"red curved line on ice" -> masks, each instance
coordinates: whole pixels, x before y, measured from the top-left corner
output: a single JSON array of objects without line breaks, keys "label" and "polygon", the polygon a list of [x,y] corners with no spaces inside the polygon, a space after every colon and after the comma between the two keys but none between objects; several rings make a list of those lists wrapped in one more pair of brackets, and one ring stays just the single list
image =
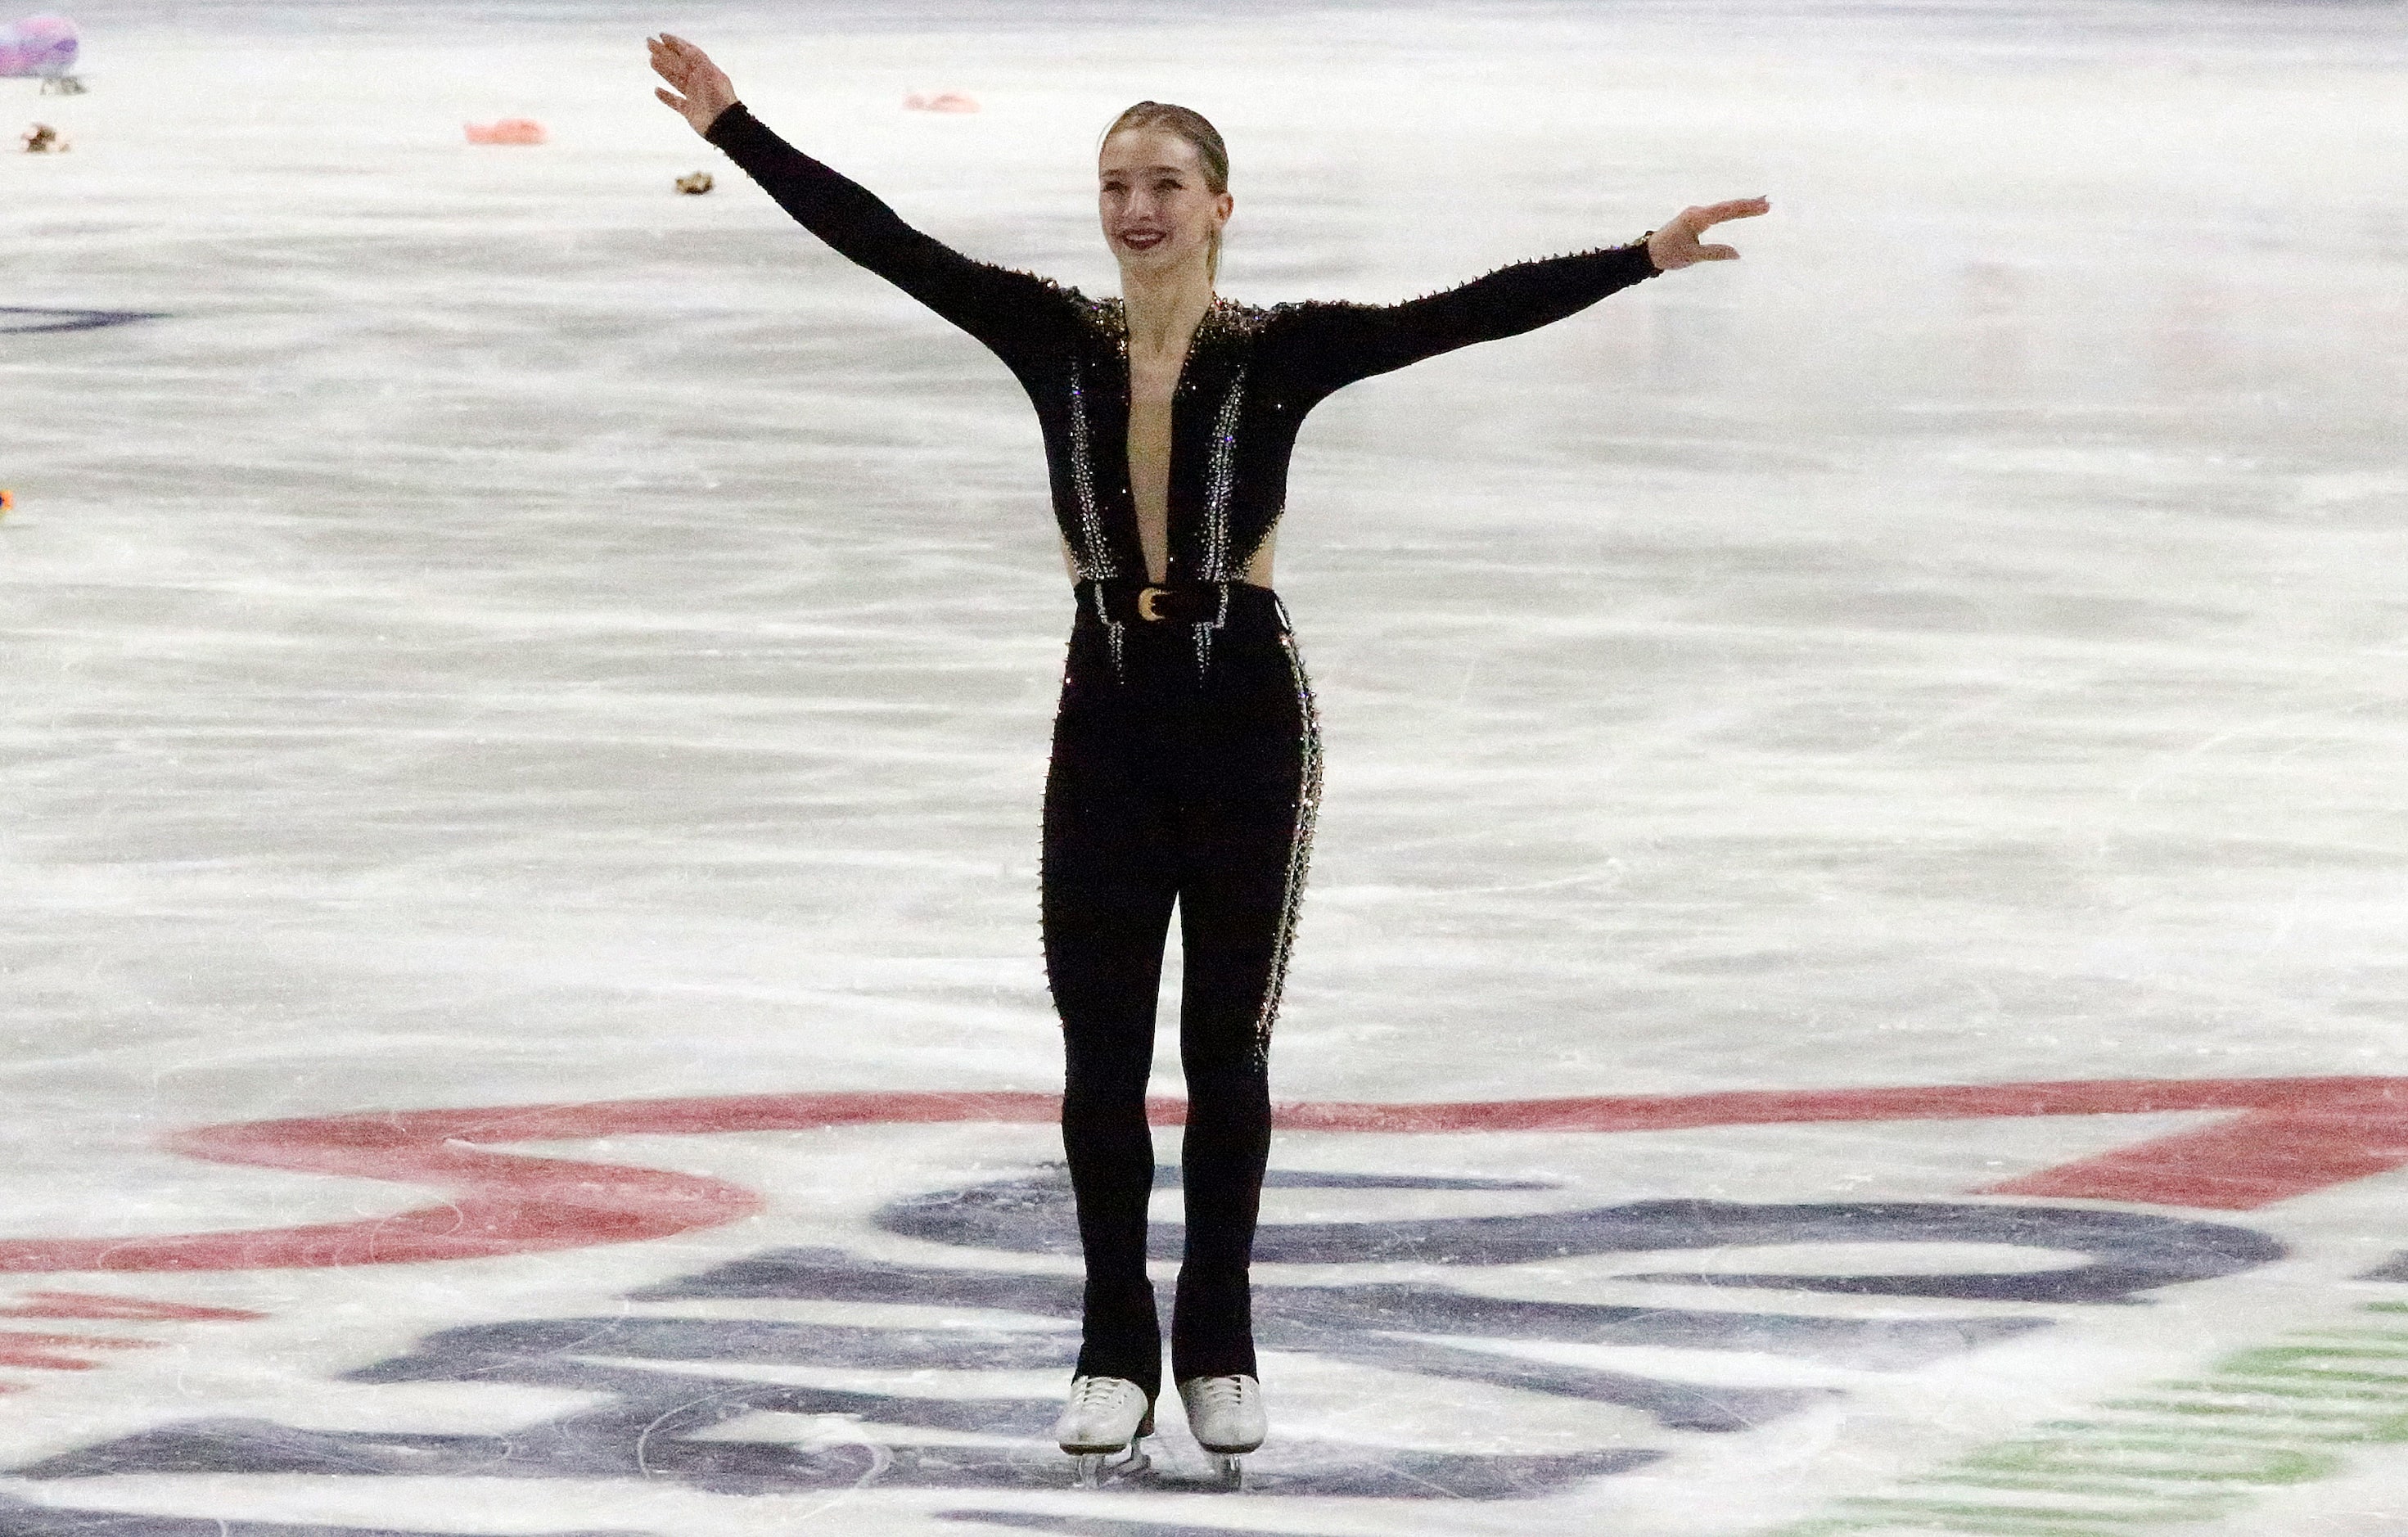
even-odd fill
[{"label": "red curved line on ice", "polygon": [[[0,1240],[0,1272],[176,1271],[324,1267],[496,1257],[663,1237],[733,1221],[759,1209],[760,1197],[728,1182],[654,1169],[489,1152],[486,1144],[624,1136],[814,1129],[867,1123],[1052,1122],[1059,1099],[1040,1093],[860,1093],[718,1097],[496,1108],[368,1113],[205,1127],[169,1138],[170,1148],[208,1161],[436,1185],[452,1193],[449,1201],[388,1217],[282,1228],[115,1240]],[[1280,1106],[1275,1120],[1283,1129],[1362,1132],[1636,1131],[1743,1125],[2229,1111],[2231,1119],[1993,1185],[1982,1192],[2243,1211],[2408,1164],[2408,1078],[2329,1078],[2072,1082],[1416,1104],[1309,1103]],[[1184,1102],[1154,1099],[1148,1108],[1155,1124],[1179,1124]]]}]

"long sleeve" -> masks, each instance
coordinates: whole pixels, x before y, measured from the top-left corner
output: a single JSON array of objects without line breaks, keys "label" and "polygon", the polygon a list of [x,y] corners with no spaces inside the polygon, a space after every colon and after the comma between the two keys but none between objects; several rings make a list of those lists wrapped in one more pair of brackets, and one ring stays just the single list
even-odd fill
[{"label": "long sleeve", "polygon": [[1054,344],[1069,304],[1064,292],[1042,278],[977,261],[910,226],[867,189],[792,147],[737,103],[719,114],[706,135],[797,221],[839,253],[888,280],[993,350],[1009,364],[1042,352]]},{"label": "long sleeve", "polygon": [[1282,344],[1293,350],[1291,366],[1309,397],[1315,399],[1355,381],[1473,343],[1517,335],[1575,313],[1617,291],[1657,274],[1642,241],[1627,245],[1510,265],[1464,284],[1406,302],[1385,306],[1318,301],[1283,308]]}]

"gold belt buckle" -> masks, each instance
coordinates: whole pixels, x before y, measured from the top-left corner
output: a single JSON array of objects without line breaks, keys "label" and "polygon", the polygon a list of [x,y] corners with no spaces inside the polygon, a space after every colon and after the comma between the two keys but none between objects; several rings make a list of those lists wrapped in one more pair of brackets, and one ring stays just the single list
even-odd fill
[{"label": "gold belt buckle", "polygon": [[1148,586],[1140,590],[1137,598],[1136,609],[1141,619],[1150,622],[1160,622],[1162,615],[1155,610],[1155,600],[1166,594],[1166,588]]}]

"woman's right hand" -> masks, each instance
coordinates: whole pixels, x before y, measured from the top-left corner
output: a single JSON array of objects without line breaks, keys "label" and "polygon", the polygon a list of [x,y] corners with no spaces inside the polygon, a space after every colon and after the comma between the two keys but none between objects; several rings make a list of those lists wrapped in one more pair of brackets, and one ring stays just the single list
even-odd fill
[{"label": "woman's right hand", "polygon": [[1727,244],[1702,245],[1698,237],[1706,228],[1724,222],[1762,215],[1770,210],[1769,199],[1761,196],[1731,200],[1686,209],[1650,235],[1644,244],[1657,271],[1670,271],[1703,261],[1737,260],[1741,253]]},{"label": "woman's right hand", "polygon": [[738,100],[728,78],[698,47],[676,36],[665,33],[647,40],[653,69],[675,90],[656,89],[656,97],[683,116],[698,134],[706,133],[717,117]]}]

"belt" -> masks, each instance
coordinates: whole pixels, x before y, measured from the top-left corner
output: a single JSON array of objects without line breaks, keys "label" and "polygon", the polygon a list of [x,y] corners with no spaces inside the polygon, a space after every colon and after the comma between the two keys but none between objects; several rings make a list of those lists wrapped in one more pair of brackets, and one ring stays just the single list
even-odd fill
[{"label": "belt", "polygon": [[1228,599],[1226,584],[1193,583],[1146,585],[1130,582],[1095,582],[1095,586],[1103,616],[1117,622],[1145,624],[1219,624],[1226,618]]}]

